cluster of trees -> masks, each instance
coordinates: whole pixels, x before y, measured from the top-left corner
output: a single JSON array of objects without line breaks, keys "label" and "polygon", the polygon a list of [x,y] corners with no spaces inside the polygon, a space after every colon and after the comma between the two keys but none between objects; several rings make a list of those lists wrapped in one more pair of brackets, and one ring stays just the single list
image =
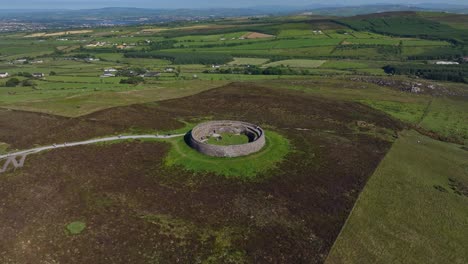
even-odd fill
[{"label": "cluster of trees", "polygon": [[131,77],[137,76],[143,74],[144,74],[148,71],[146,69],[138,67],[130,67],[132,68],[123,69],[118,71],[116,75],[116,76]]},{"label": "cluster of trees", "polygon": [[306,69],[302,70],[297,70],[287,67],[282,67],[278,66],[274,67],[261,68],[257,66],[250,66],[243,68],[219,68],[211,71],[209,70],[204,71],[204,73],[208,73],[231,74],[236,74],[259,75],[309,75],[310,71]]},{"label": "cluster of trees", "polygon": [[27,78],[31,78],[33,77],[31,73],[27,72],[19,72],[15,75]]},{"label": "cluster of trees", "polygon": [[173,40],[162,40],[164,41],[155,42],[151,43],[149,49],[152,50],[156,50],[169,49],[174,48],[174,45],[179,41]]},{"label": "cluster of trees", "polygon": [[[100,47],[89,49],[85,48],[87,47],[80,46],[79,51],[84,52],[92,52],[96,54],[105,53],[116,53],[123,52],[123,50],[118,49],[115,47]],[[58,55],[61,55],[59,52]],[[92,55],[91,58],[94,58]]]},{"label": "cluster of trees", "polygon": [[409,56],[408,57],[409,60],[440,60],[438,59],[455,60],[461,58],[468,53],[468,51],[458,47],[439,47],[436,49],[432,49],[429,51],[425,52],[421,54]]},{"label": "cluster of trees", "polygon": [[136,76],[132,76],[134,77],[131,77],[127,79],[122,79],[120,82],[120,84],[132,84],[136,85],[142,83],[146,82],[145,81],[143,77]]},{"label": "cluster of trees", "polygon": [[20,80],[16,78],[12,78],[8,80],[5,84],[6,87],[15,87],[19,85],[20,84]]},{"label": "cluster of trees", "polygon": [[414,75],[419,77],[428,79],[445,81],[460,82],[468,83],[468,65],[430,65],[408,64],[403,64],[401,65],[388,65],[384,67],[385,72],[389,74],[408,75]]},{"label": "cluster of trees", "polygon": [[202,53],[194,52],[190,53],[164,52],[127,52],[124,56],[128,58],[152,58],[169,60],[175,64],[200,64],[205,65],[220,64],[224,64],[229,62],[233,60],[233,56],[226,54]]},{"label": "cluster of trees", "polygon": [[17,86],[34,87],[36,86],[36,83],[32,80],[33,76],[31,73],[27,72],[19,72],[14,75],[14,76],[23,77],[28,79],[21,80],[15,77],[8,79],[5,84],[6,87],[15,87]]},{"label": "cluster of trees", "polygon": [[95,58],[95,56],[91,54],[87,53],[84,53],[80,54],[76,54],[72,56],[79,59],[94,58]]},{"label": "cluster of trees", "polygon": [[362,17],[346,18],[337,20],[334,22],[345,25],[357,31],[370,31],[381,34],[406,37],[415,37],[434,40],[443,40],[448,41],[455,45],[467,43],[468,41],[468,34],[465,30],[454,28],[448,25],[416,16],[400,15],[394,15],[396,16],[378,17]]},{"label": "cluster of trees", "polygon": [[6,87],[15,87],[20,85],[22,86],[35,87],[35,83],[31,80],[30,79],[26,79],[22,81],[21,81],[17,78],[10,78],[5,84]]}]

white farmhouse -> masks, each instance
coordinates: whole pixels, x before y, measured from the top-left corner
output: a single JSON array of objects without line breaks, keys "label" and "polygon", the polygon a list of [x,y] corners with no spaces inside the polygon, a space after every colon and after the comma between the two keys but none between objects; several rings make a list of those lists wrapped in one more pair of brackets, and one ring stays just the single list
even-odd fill
[{"label": "white farmhouse", "polygon": [[45,77],[45,74],[43,73],[34,73],[31,75],[35,78],[41,78]]},{"label": "white farmhouse", "polygon": [[9,73],[7,72],[0,72],[0,78],[8,78],[9,77]]},{"label": "white farmhouse", "polygon": [[434,64],[439,65],[456,65],[460,64],[458,62],[448,61],[438,61]]}]

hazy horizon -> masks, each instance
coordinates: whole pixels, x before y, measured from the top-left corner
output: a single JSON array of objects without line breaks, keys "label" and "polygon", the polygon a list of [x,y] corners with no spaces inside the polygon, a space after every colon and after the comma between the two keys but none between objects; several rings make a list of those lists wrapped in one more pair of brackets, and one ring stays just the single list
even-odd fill
[{"label": "hazy horizon", "polygon": [[316,0],[312,1],[308,0],[291,0],[286,3],[279,0],[268,0],[270,1],[261,0],[253,2],[247,0],[229,1],[221,0],[213,4],[213,1],[204,0],[196,1],[183,0],[175,1],[164,1],[158,0],[154,1],[148,0],[136,0],[132,1],[126,0],[84,0],[80,1],[76,0],[25,0],[14,3],[10,2],[6,5],[0,8],[1,9],[82,9],[112,7],[129,7],[148,8],[155,9],[159,8],[164,9],[191,8],[246,8],[258,6],[295,6],[299,7],[304,6],[329,6],[333,5],[340,6],[351,6],[377,4],[394,4],[411,5],[423,3],[461,5],[468,5],[466,2],[458,0],[449,0],[445,1],[435,0],[428,0],[414,1],[408,4],[408,1],[400,0],[389,1],[387,0],[345,0],[341,1],[333,0],[325,2]]}]

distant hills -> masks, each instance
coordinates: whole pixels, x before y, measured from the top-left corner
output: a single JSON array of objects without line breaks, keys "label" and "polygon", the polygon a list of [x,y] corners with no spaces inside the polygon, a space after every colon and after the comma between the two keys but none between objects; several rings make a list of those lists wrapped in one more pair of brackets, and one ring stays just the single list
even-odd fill
[{"label": "distant hills", "polygon": [[[285,6],[286,7],[277,7],[277,10],[285,10],[288,12],[309,12],[320,15],[339,16],[349,16],[365,14],[385,12],[408,11],[427,11],[446,12],[462,14],[468,14],[468,5],[435,4],[433,3],[422,3],[420,4],[410,4],[406,5],[396,4],[380,4],[352,6],[340,5],[342,6],[333,5],[329,6],[325,5],[314,5],[302,7],[297,7],[293,8]],[[264,8],[258,6],[258,10],[270,11],[275,10],[270,7]]]},{"label": "distant hills", "polygon": [[0,20],[5,21],[9,21],[33,23],[41,23],[49,25],[76,26],[115,25],[119,25],[166,22],[182,20],[188,21],[205,20],[213,18],[236,17],[245,17],[273,15],[303,14],[303,13],[327,16],[350,16],[374,13],[402,11],[429,11],[446,12],[462,14],[468,14],[468,5],[450,5],[430,3],[426,4],[402,5],[386,5],[380,4],[370,5],[354,6],[330,5],[322,4],[298,7],[290,6],[258,6],[246,8],[224,8],[202,9],[162,9],[126,8],[113,7],[97,9],[79,10],[4,10],[0,9]]}]

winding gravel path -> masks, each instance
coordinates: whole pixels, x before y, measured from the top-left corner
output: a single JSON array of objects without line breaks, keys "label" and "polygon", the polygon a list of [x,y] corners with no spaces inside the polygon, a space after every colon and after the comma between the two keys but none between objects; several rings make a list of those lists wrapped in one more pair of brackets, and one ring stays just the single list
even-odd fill
[{"label": "winding gravel path", "polygon": [[[0,155],[0,160],[7,160],[1,168],[0,166],[0,173],[5,172],[10,164],[11,164],[16,168],[24,166],[24,161],[27,155],[33,154],[45,151],[50,150],[61,148],[72,147],[77,146],[94,144],[104,142],[115,141],[119,140],[140,139],[166,139],[180,137],[184,136],[186,134],[177,134],[173,135],[139,135],[117,136],[94,139],[84,141],[67,143],[59,144],[55,144],[48,146],[39,147],[7,154],[3,155]],[[17,157],[21,157],[20,161],[17,161]]]}]

